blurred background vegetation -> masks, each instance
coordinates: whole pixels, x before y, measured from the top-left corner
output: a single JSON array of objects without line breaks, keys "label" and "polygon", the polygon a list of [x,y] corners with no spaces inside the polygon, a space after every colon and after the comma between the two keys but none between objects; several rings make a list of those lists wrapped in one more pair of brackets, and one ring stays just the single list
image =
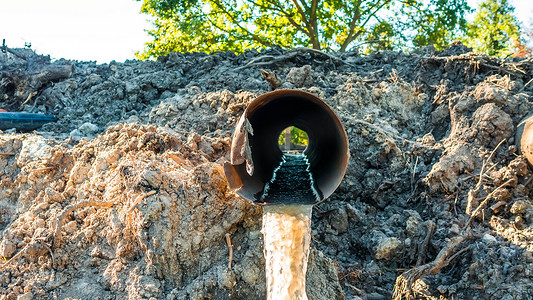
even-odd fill
[{"label": "blurred background vegetation", "polygon": [[479,52],[502,57],[531,57],[531,48],[526,46],[527,39],[532,38],[532,29],[521,25],[513,15],[514,9],[508,0],[485,0],[481,2],[472,21],[468,22],[466,16],[473,11],[465,0],[253,0],[142,0],[141,12],[150,16],[153,21],[153,28],[148,31],[152,39],[146,45],[144,50],[136,53],[138,59],[152,59],[174,51],[185,52],[201,51],[209,53],[216,51],[233,51],[240,54],[247,49],[259,49],[277,45],[285,48],[308,47],[324,51],[357,51],[365,53],[375,50],[408,50],[433,44],[438,51],[454,42],[459,41]]},{"label": "blurred background vegetation", "polygon": [[[308,137],[307,133],[303,130],[294,126],[292,126],[288,128],[290,132],[290,143],[293,145],[303,146],[307,146],[308,144]],[[287,129],[284,129],[280,134],[278,140],[278,144],[283,147],[286,143],[286,131]]]}]

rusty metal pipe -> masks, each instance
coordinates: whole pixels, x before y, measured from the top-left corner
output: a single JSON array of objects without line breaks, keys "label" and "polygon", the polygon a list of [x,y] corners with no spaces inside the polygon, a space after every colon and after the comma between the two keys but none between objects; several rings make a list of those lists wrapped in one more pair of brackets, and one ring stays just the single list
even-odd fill
[{"label": "rusty metal pipe", "polygon": [[528,116],[522,120],[518,125],[516,131],[515,143],[518,150],[520,155],[521,154],[527,159],[529,163],[533,165],[533,116]]},{"label": "rusty metal pipe", "polygon": [[224,170],[230,189],[236,190],[239,195],[259,205],[280,204],[260,201],[260,196],[266,184],[271,178],[274,170],[280,163],[283,153],[279,148],[278,143],[279,136],[284,129],[290,126],[295,126],[307,132],[309,140],[305,153],[310,163],[310,171],[314,179],[321,198],[312,203],[298,203],[302,204],[315,204],[329,197],[339,185],[345,173],[349,158],[348,140],[344,127],[334,112],[324,101],[309,93],[297,90],[278,90],[261,95],[251,102],[244,112],[237,124],[233,137],[231,153],[231,161],[224,164]]}]

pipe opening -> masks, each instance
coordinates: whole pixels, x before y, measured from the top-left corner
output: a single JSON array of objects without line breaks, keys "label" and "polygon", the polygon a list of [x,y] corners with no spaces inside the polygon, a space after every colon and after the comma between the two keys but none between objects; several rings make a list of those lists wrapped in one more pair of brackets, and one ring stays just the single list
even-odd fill
[{"label": "pipe opening", "polygon": [[[251,102],[237,124],[234,134],[232,144],[231,161],[224,164],[224,168],[229,188],[236,191],[239,195],[260,205],[281,204],[316,204],[331,195],[341,182],[347,167],[349,157],[347,136],[343,126],[334,112],[324,101],[309,93],[297,90],[278,90],[261,95]],[[282,168],[289,167],[294,165],[306,170],[305,178],[310,178],[304,185],[310,188],[309,196],[298,199],[294,197],[274,197],[272,193],[276,187],[282,188],[285,184],[276,179],[282,178],[286,172],[276,173]],[[280,134],[285,133],[285,128],[296,128],[300,131],[294,130],[295,134],[305,132],[307,136],[307,147],[300,153],[285,152],[284,148],[280,146]],[[295,156],[299,154],[304,156]]]},{"label": "pipe opening", "polygon": [[289,126],[281,131],[279,135],[278,142],[279,148],[282,152],[295,153],[303,153],[306,149],[308,145],[309,139],[307,132],[295,126]]}]

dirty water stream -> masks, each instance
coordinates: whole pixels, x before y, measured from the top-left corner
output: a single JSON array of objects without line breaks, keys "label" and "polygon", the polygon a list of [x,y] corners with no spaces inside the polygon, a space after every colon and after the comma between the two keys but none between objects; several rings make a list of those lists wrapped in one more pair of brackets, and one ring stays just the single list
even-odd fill
[{"label": "dirty water stream", "polygon": [[267,299],[307,299],[305,284],[310,241],[312,205],[299,203],[310,202],[305,199],[319,197],[315,187],[313,178],[309,170],[309,162],[304,154],[293,154],[285,153],[279,166],[274,170],[272,178],[266,186],[262,198],[266,200],[281,204],[268,205],[263,208],[263,220],[262,231],[264,238],[264,252],[266,265]]}]

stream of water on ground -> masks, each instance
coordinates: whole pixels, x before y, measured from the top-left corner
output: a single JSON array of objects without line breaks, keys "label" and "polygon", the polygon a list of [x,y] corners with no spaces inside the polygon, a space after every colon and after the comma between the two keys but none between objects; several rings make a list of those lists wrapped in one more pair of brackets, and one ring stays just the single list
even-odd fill
[{"label": "stream of water on ground", "polygon": [[312,205],[308,204],[319,200],[319,194],[316,189],[307,158],[304,154],[284,154],[279,166],[274,170],[272,178],[266,185],[262,198],[270,203],[278,203],[263,207],[263,222],[262,231],[264,239],[264,253],[266,264],[267,300],[307,300],[305,284],[311,234],[311,223]]},{"label": "stream of water on ground", "polygon": [[264,252],[266,263],[267,299],[272,300],[306,300],[307,298],[305,287],[305,281],[310,242],[311,218],[312,205],[272,205],[263,208],[263,224],[262,231],[264,239]]}]

